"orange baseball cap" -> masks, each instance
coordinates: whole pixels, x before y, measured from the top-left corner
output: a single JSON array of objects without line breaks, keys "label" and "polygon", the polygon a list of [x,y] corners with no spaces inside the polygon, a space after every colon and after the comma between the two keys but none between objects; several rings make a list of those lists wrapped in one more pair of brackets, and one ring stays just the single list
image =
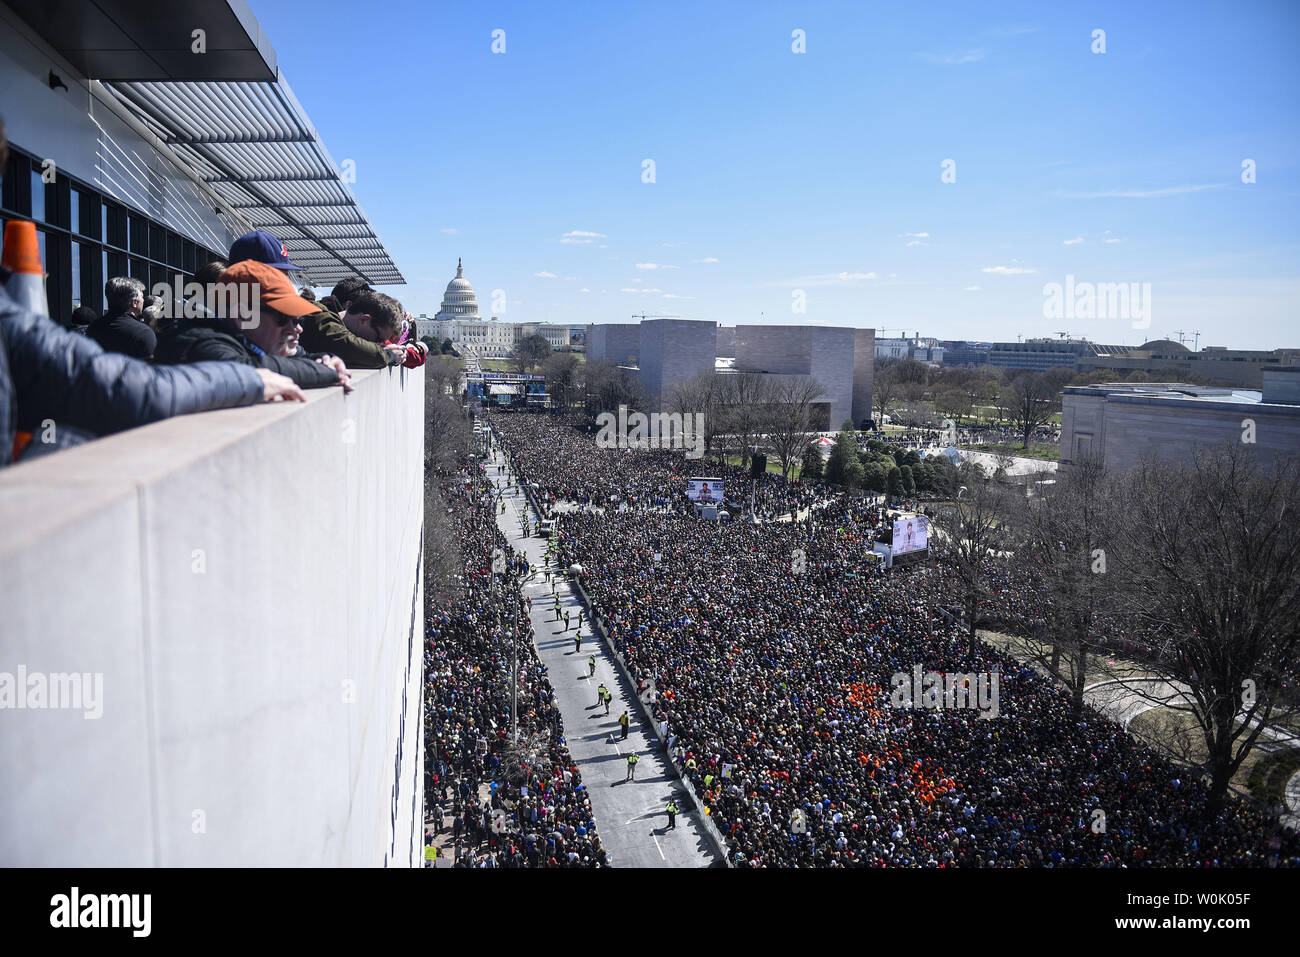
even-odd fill
[{"label": "orange baseball cap", "polygon": [[293,285],[281,270],[256,260],[244,260],[228,267],[220,277],[220,282],[255,286],[261,303],[265,307],[293,318],[297,318],[321,312],[320,305],[301,298]]}]

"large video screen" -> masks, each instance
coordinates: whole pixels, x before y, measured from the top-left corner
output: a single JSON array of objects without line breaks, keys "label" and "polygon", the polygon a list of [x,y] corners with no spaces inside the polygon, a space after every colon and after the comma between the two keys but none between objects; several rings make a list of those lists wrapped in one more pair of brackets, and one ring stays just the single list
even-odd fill
[{"label": "large video screen", "polygon": [[923,516],[914,516],[896,519],[893,524],[893,536],[892,551],[895,556],[926,549],[928,548],[928,519]]},{"label": "large video screen", "polygon": [[721,504],[724,500],[724,483],[721,479],[713,478],[690,478],[688,482],[687,494],[690,501]]}]

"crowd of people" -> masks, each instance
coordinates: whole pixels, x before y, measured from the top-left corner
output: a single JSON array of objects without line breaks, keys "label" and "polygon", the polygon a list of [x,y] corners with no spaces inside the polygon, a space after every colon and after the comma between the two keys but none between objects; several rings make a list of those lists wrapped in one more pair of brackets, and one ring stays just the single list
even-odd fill
[{"label": "crowd of people", "polygon": [[[957,603],[960,584],[937,560],[886,571],[865,553],[885,517],[867,502],[836,498],[798,522],[715,524],[678,512],[572,509],[556,518],[562,561],[581,564],[583,585],[614,648],[623,655],[669,738],[669,751],[724,835],[737,866],[975,866],[1244,866],[1268,864],[1272,822],[1258,811],[1234,799],[1214,817],[1207,810],[1207,787],[1192,772],[1171,764],[1090,708],[1080,715],[1046,677],[981,642],[972,655],[966,635],[938,612]],[[550,497],[603,488],[640,489],[641,463],[652,486],[667,482],[669,466],[653,453],[598,449],[580,431],[563,438],[540,415],[494,419],[509,446],[512,462]],[[999,675],[998,716],[971,710],[905,708],[891,704],[891,681],[914,670]],[[1032,619],[1035,598],[1026,578],[1009,569],[989,600],[989,612]],[[1287,833],[1278,852],[1283,863],[1300,864],[1300,845]]]},{"label": "crowd of people", "polygon": [[694,475],[722,479],[726,504],[733,503],[738,509],[771,519],[798,514],[829,499],[824,487],[785,481],[778,475],[767,473],[754,480],[746,468],[688,459],[679,452],[664,450],[600,449],[598,458],[587,454],[595,449],[594,432],[584,429],[576,417],[554,417],[495,411],[490,418],[513,470],[525,483],[534,485],[535,498],[549,516],[561,502],[588,509],[645,510],[685,513],[691,510],[686,480]]},{"label": "crowd of people", "polygon": [[[603,867],[609,862],[599,838],[581,774],[565,745],[564,726],[546,670],[536,653],[528,615],[519,588],[528,571],[527,562],[513,554],[496,521],[499,500],[479,465],[446,482],[443,491],[462,572],[447,592],[432,596],[425,653],[426,709],[426,805],[436,832],[451,829],[457,867]],[[517,737],[511,734],[511,675],[512,645],[518,656]]]},{"label": "crowd of people", "polygon": [[[110,277],[105,285],[105,312],[79,305],[70,315],[50,317],[36,297],[20,294],[8,269],[0,266],[0,467],[176,415],[279,400],[306,401],[302,389],[328,387],[351,390],[351,371],[400,364],[414,368],[425,362],[427,347],[411,339],[409,317],[398,302],[355,278],[344,279],[319,303],[308,288],[296,289],[289,277],[297,270],[282,242],[264,231],[253,231],[232,243],[228,259],[205,263],[183,287],[190,298],[183,302],[149,296],[141,280],[127,276]],[[35,227],[30,228],[31,250],[6,250],[6,258],[39,259]],[[0,171],[6,168],[7,145],[0,120]]]}]

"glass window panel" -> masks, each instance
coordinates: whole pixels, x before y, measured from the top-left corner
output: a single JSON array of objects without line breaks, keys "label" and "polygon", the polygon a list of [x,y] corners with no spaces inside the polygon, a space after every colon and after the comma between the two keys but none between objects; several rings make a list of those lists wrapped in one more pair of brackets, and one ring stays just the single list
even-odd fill
[{"label": "glass window panel", "polygon": [[46,212],[45,195],[45,186],[40,169],[32,168],[31,173],[31,218],[35,221],[40,222],[45,221]]},{"label": "glass window panel", "polygon": [[80,193],[75,189],[70,190],[70,227],[73,233],[81,234],[80,204]]},{"label": "glass window panel", "polygon": [[75,241],[71,241],[71,282],[72,304],[74,309],[82,305],[81,266],[81,244]]}]

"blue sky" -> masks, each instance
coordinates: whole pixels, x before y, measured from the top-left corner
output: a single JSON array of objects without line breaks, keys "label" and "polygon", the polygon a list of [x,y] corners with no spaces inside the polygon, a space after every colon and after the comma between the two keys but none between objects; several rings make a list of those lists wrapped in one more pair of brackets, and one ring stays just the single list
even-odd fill
[{"label": "blue sky", "polygon": [[[1042,4],[510,3],[311,3],[253,0],[284,72],[337,162],[356,161],[356,195],[409,282],[391,291],[414,313],[433,313],[461,255],[485,316],[502,290],[505,319],[627,323],[636,312],[720,321],[849,325],[953,338],[1010,339],[1062,332],[1126,344],[1200,330],[1200,344],[1245,348],[1300,346],[1300,171],[1297,167],[1300,4],[1285,2]],[[1075,283],[1150,283],[1150,329],[1135,329],[1129,318],[1045,319],[1043,286]],[[806,32],[806,54],[791,51],[796,28]],[[644,159],[655,162],[655,183],[641,182]],[[1096,29],[1105,30],[1105,54],[1091,52]],[[505,53],[491,52],[496,29],[505,30]],[[1256,183],[1241,182],[1246,159],[1254,160]],[[955,163],[955,182],[942,183],[943,163]]]}]

